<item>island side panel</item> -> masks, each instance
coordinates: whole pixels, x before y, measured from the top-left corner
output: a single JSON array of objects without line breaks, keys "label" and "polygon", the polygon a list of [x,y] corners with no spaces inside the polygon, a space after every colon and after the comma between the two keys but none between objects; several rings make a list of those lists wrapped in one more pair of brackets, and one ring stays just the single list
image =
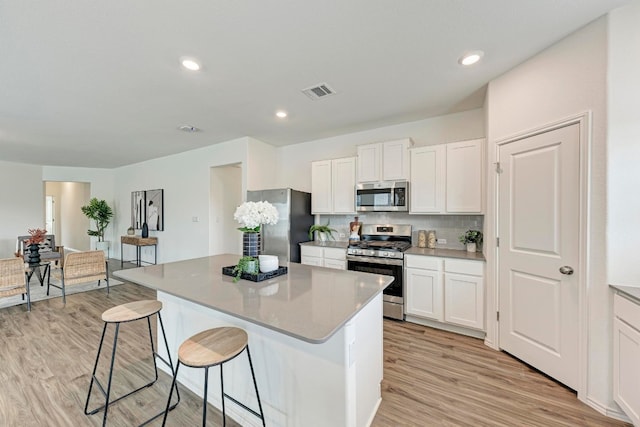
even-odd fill
[{"label": "island side panel", "polygon": [[[311,344],[159,291],[158,298],[164,305],[162,313],[172,356],[175,360],[177,349],[184,339],[200,331],[213,327],[234,325],[247,330],[267,425],[282,426],[360,426],[370,424],[380,400],[380,383],[382,375],[382,296],[378,296],[363,308],[357,315],[326,342],[321,344]],[[257,409],[246,357],[242,355],[225,366],[225,388],[231,395]],[[198,395],[203,395],[203,371],[181,367],[179,381]],[[227,408],[229,415],[244,425],[260,425],[259,420],[229,402]],[[220,409],[219,374],[218,368],[212,368],[210,374],[209,402]],[[160,355],[166,356],[161,344]]]},{"label": "island side panel", "polygon": [[357,393],[356,426],[367,426],[371,425],[381,402],[381,384],[383,377],[383,309],[382,294],[370,303],[355,317],[356,353],[351,357],[355,360]]}]

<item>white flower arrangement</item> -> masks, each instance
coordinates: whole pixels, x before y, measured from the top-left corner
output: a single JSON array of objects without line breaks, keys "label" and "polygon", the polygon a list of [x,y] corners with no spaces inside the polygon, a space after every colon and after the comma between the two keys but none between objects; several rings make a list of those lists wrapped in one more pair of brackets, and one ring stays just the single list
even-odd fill
[{"label": "white flower arrangement", "polygon": [[274,206],[270,203],[265,201],[260,201],[258,202],[245,202],[237,208],[234,214],[234,219],[244,226],[237,229],[243,232],[255,233],[260,232],[261,225],[266,224],[275,225],[278,221],[279,217],[278,212]]}]

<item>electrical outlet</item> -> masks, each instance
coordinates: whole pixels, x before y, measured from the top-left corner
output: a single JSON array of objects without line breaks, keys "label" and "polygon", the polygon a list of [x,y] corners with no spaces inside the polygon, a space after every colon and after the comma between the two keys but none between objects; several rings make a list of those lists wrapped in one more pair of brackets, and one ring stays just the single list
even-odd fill
[{"label": "electrical outlet", "polygon": [[339,238],[344,238],[346,237],[345,233],[339,233]]},{"label": "electrical outlet", "polygon": [[443,238],[438,238],[437,240],[437,244],[447,244],[447,240]]}]

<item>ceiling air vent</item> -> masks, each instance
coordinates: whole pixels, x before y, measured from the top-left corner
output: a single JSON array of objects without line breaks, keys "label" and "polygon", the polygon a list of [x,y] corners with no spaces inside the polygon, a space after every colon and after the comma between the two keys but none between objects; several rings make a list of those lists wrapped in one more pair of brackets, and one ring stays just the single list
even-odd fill
[{"label": "ceiling air vent", "polygon": [[304,94],[313,100],[317,100],[320,99],[325,98],[336,93],[336,91],[329,87],[327,83],[320,83],[314,86],[301,90]]}]

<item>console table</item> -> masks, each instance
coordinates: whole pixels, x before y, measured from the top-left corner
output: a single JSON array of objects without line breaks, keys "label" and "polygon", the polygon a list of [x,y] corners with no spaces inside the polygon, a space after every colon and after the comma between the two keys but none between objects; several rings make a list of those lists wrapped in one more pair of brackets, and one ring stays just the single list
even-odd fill
[{"label": "console table", "polygon": [[[144,238],[139,236],[126,235],[128,236],[121,236],[121,268],[123,267],[124,259],[123,247],[125,244],[135,246],[136,248],[136,257],[135,261],[137,266],[140,267],[143,262],[149,264],[157,264],[157,249],[158,237],[148,237]],[[141,260],[141,248],[147,246],[153,246],[154,250],[154,262],[152,263]]]}]

